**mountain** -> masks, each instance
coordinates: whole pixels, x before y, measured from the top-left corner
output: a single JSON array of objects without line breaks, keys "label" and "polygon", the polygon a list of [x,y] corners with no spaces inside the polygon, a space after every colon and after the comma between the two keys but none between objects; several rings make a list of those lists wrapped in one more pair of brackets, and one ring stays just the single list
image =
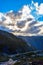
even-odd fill
[{"label": "mountain", "polygon": [[32,47],[27,45],[27,43],[20,38],[19,38],[12,34],[4,31],[0,30],[0,53],[2,53],[13,54],[22,53],[34,50]]},{"label": "mountain", "polygon": [[26,43],[30,46],[34,46],[32,47],[35,48],[37,50],[43,50],[43,36],[19,36],[19,38],[21,38],[26,42],[28,42]]},{"label": "mountain", "polygon": [[[43,38],[43,22],[40,22],[35,19],[35,17],[31,14],[31,10],[30,7],[27,5],[27,6],[25,5],[25,6],[24,5],[22,9],[17,12],[16,12],[12,10],[4,14],[3,13],[0,13],[0,30],[3,30],[9,32],[17,36],[17,37],[20,37],[27,42],[27,44],[31,46],[31,44],[34,44],[33,46],[36,47],[38,45],[41,46],[41,47],[37,48],[39,50],[39,48],[42,49],[43,48],[43,45],[42,45],[42,38]],[[33,40],[32,43],[30,42],[32,40]],[[30,38],[30,41],[29,41],[29,38]],[[34,38],[32,36],[34,36]],[[42,36],[41,38],[40,36]],[[35,44],[37,45],[35,46]],[[38,36],[38,37],[37,36]],[[40,38],[40,39],[39,39]],[[36,39],[37,39],[37,40]],[[38,40],[38,41],[37,41]],[[41,42],[41,43],[40,42]],[[37,43],[37,44],[36,43]],[[41,44],[41,45],[40,44]],[[42,48],[41,47],[42,47]]]}]

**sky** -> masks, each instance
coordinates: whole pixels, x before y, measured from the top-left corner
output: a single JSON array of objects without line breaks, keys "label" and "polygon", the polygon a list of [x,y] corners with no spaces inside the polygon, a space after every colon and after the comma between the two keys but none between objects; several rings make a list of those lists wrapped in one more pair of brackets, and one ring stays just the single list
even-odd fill
[{"label": "sky", "polygon": [[[30,4],[32,0],[0,0],[0,12],[6,12],[10,10],[14,10],[17,11],[21,9],[23,5]],[[43,0],[33,0],[34,2],[38,2],[39,4],[43,2]]]},{"label": "sky", "polygon": [[[25,5],[26,7],[29,7],[27,5],[30,5],[31,4],[30,8],[31,8],[31,13],[35,18],[37,20],[37,17],[40,17],[38,18],[38,21],[43,21],[43,0],[0,0],[0,12],[4,12],[4,13],[10,11],[10,10],[19,11]],[[32,4],[32,1],[33,1],[33,4]],[[28,9],[28,8],[27,8]],[[30,9],[29,10],[30,10]]]}]

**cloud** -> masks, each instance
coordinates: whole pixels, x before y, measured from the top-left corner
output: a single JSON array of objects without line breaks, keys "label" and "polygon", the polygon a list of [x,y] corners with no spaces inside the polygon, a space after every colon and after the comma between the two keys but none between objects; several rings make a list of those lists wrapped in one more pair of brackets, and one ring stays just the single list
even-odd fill
[{"label": "cloud", "polygon": [[32,18],[34,17],[30,14],[31,10],[29,6],[30,5],[24,5],[23,8],[18,12],[21,13],[22,13],[21,19],[19,20],[24,20],[28,18]]},{"label": "cloud", "polygon": [[39,13],[39,14],[43,14],[43,3],[41,3],[39,7],[39,11],[38,9]]},{"label": "cloud", "polygon": [[31,11],[28,5],[24,5],[22,11],[23,14],[30,14]]},{"label": "cloud", "polygon": [[43,15],[43,4],[42,2],[39,6],[38,4],[40,3],[36,2],[34,3],[32,0],[31,4],[27,5],[29,4],[23,6],[22,11],[23,14],[30,14],[30,12],[32,12],[34,10],[39,14]]},{"label": "cloud", "polygon": [[[43,15],[43,4],[42,2],[39,6],[37,1],[35,4],[32,0],[33,7],[34,5],[33,9],[34,9],[39,12],[37,13]],[[32,7],[31,5],[30,7]]]},{"label": "cloud", "polygon": [[23,19],[28,17],[30,15],[34,18],[36,19],[34,20],[38,20],[38,18],[42,17],[39,15],[43,15],[43,3],[40,4],[40,6],[38,2],[33,2],[32,0],[31,4],[27,5],[29,4],[23,6],[22,10],[18,12],[22,12],[22,15]]},{"label": "cloud", "polygon": [[[31,2],[30,6],[32,14],[35,18],[37,21],[38,19],[38,18],[42,17],[43,13],[43,3],[40,4],[40,6],[38,2],[34,3],[32,0],[32,4]],[[40,17],[40,15],[41,15],[41,16]]]}]

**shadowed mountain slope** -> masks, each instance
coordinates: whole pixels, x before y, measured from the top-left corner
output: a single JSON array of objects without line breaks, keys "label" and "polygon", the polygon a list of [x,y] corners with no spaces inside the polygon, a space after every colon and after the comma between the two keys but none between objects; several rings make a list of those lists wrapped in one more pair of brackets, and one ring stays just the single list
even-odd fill
[{"label": "shadowed mountain slope", "polygon": [[29,46],[28,46],[26,42],[19,38],[18,38],[10,33],[0,30],[0,52],[11,54],[21,53],[26,52],[32,50],[34,50]]}]

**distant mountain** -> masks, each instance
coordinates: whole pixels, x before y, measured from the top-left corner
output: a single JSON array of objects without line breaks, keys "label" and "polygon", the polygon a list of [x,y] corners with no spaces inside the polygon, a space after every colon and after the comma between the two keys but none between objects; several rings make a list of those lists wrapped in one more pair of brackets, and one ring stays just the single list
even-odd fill
[{"label": "distant mountain", "polygon": [[32,47],[35,48],[37,50],[43,50],[43,36],[19,36],[19,38],[21,38],[26,42],[28,42],[26,43],[30,46],[34,46]]}]

